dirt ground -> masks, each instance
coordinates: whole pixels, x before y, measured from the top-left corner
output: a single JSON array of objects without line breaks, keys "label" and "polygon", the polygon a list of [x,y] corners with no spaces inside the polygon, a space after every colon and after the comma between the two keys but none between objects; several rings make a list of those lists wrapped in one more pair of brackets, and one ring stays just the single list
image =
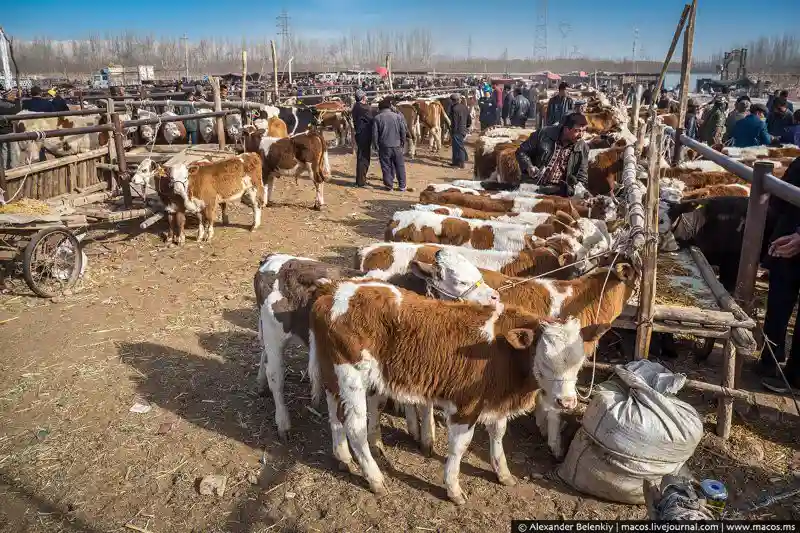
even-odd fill
[{"label": "dirt ground", "polygon": [[[369,188],[353,188],[354,156],[336,151],[331,158],[334,178],[324,191],[328,207],[323,213],[310,210],[315,195],[308,181],[282,180],[276,188],[278,205],[267,210],[262,228],[250,234],[251,211],[243,205],[232,209],[232,226],[218,226],[214,243],[199,246],[194,240],[195,222],[184,248],[166,247],[155,231],[140,232],[136,224],[120,225],[117,233],[97,236],[88,244],[89,266],[80,290],[50,302],[32,296],[23,284],[15,284],[11,294],[0,296],[0,532],[127,532],[404,531],[507,532],[511,518],[589,519],[645,517],[643,507],[612,504],[578,494],[550,474],[556,465],[530,417],[513,420],[504,442],[510,466],[520,483],[511,489],[497,484],[487,461],[488,442],[481,428],[465,458],[461,478],[469,503],[461,509],[448,502],[442,483],[447,432],[439,425],[435,459],[426,459],[415,450],[400,418],[385,413],[382,422],[389,462],[381,462],[391,495],[376,499],[361,477],[339,472],[332,456],[325,407],[310,407],[305,348],[293,347],[286,384],[294,431],[287,446],[278,441],[273,421],[273,402],[254,393],[259,352],[252,279],[260,257],[276,250],[350,265],[359,246],[381,239],[389,214],[414,202],[427,182],[471,177],[471,171],[445,168],[446,151],[433,158],[424,147],[418,160],[408,165],[409,186],[416,191],[403,193],[381,191],[377,161],[373,160]],[[712,397],[686,395],[706,419],[708,432],[689,464],[698,477],[724,480],[731,493],[731,507],[743,508],[767,495],[782,492],[794,484],[790,462],[800,463],[798,420],[785,399],[771,398],[757,413],[737,405],[733,435],[727,446],[712,435],[716,409]],[[718,354],[702,367],[686,357],[670,364],[673,368],[720,382]],[[198,479],[211,474],[228,476],[224,496],[203,496],[198,493]],[[758,517],[800,518],[794,499],[751,515]],[[137,403],[151,407],[145,414],[129,411]]]}]

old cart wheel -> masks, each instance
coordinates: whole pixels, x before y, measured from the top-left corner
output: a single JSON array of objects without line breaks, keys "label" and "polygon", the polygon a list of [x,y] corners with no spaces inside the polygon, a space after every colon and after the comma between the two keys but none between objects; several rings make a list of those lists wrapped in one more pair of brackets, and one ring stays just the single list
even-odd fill
[{"label": "old cart wheel", "polygon": [[80,243],[72,232],[65,228],[55,227],[41,230],[35,234],[25,250],[23,260],[23,273],[27,284],[33,292],[42,297],[49,298],[57,295],[74,285],[80,275],[83,264],[83,257],[81,252]]}]

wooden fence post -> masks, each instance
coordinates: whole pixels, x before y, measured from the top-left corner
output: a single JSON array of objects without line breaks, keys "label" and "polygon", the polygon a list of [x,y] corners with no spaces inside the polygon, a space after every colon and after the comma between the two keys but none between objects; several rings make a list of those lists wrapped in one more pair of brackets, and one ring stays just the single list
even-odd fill
[{"label": "wooden fence post", "polygon": [[113,135],[117,161],[118,172],[117,174],[118,180],[123,192],[124,205],[126,209],[132,209],[132,198],[129,177],[127,173],[126,155],[124,149],[124,132],[120,118],[118,113],[114,112],[111,115],[111,119],[114,129]]},{"label": "wooden fence post", "polygon": [[631,131],[634,135],[638,133],[639,121],[640,110],[641,102],[642,88],[641,84],[636,84],[635,90],[633,106],[631,124]]},{"label": "wooden fence post", "polygon": [[655,145],[651,144],[649,159],[649,174],[644,208],[645,212],[645,231],[647,238],[643,248],[643,273],[641,277],[635,357],[639,359],[648,359],[650,342],[653,326],[654,305],[656,286],[658,243],[657,235],[658,231],[659,178],[660,170],[661,152],[660,147],[663,142],[664,131],[662,126],[655,125]]},{"label": "wooden fence post", "polygon": [[[774,164],[770,162],[758,161],[754,164],[748,207],[745,224],[734,298],[748,316],[753,313],[753,295],[759,263],[770,195],[764,189],[765,176],[773,171]],[[743,358],[738,358],[735,373],[735,384],[740,384]]]},{"label": "wooden fence post", "polygon": [[[212,89],[214,101],[214,111],[221,111],[222,107],[220,89],[220,82],[219,78],[210,75],[209,79]],[[222,150],[226,147],[224,122],[223,117],[219,116],[216,119],[216,133],[217,133],[219,149]]]},{"label": "wooden fence post", "polygon": [[681,68],[680,93],[680,102],[677,132],[675,138],[674,152],[672,159],[674,165],[678,165],[681,160],[681,147],[680,136],[683,132],[686,116],[688,103],[689,85],[691,71],[695,22],[697,6],[697,0],[693,0],[688,20],[684,34],[683,52]]},{"label": "wooden fence post", "polygon": [[386,64],[387,73],[389,84],[389,89],[390,93],[393,93],[393,85],[391,65],[391,53],[387,53],[385,62]]},{"label": "wooden fence post", "polygon": [[241,99],[243,103],[246,99],[247,73],[247,54],[246,50],[242,50],[242,80]]},{"label": "wooden fence post", "polygon": [[273,72],[274,94],[274,100],[273,104],[278,105],[279,98],[278,75],[278,70],[276,49],[274,40],[270,40],[271,50],[271,54],[273,66]]}]

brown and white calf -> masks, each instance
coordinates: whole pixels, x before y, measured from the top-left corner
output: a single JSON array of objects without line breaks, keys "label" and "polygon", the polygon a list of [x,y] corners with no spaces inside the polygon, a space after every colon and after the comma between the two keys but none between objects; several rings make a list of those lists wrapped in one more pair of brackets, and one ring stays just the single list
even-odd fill
[{"label": "brown and white calf", "polygon": [[266,206],[272,201],[275,179],[279,176],[294,176],[296,184],[300,175],[305,173],[313,183],[316,191],[314,209],[321,210],[324,206],[323,186],[325,181],[330,177],[330,167],[326,143],[321,133],[317,131],[310,131],[288,138],[262,137],[259,147],[263,162],[263,176],[266,189]]},{"label": "brown and white calf", "polygon": [[419,114],[419,110],[414,106],[412,102],[398,102],[395,106],[399,113],[401,113],[407,125],[408,154],[411,159],[415,158],[416,148],[421,139],[421,128]]},{"label": "brown and white calf", "polygon": [[570,244],[556,236],[539,248],[512,252],[489,250],[476,250],[457,246],[390,242],[377,243],[360,248],[356,266],[368,276],[386,280],[406,273],[412,260],[431,264],[439,250],[452,250],[459,253],[478,268],[496,271],[511,276],[534,276],[545,275],[557,279],[572,279],[592,267],[585,261],[579,261]]},{"label": "brown and white calf", "polygon": [[508,419],[533,410],[538,402],[546,402],[554,409],[573,409],[577,404],[576,378],[585,360],[584,342],[595,340],[607,330],[609,325],[582,327],[577,319],[550,322],[517,307],[500,304],[483,306],[470,302],[443,302],[425,298],[386,283],[370,282],[345,281],[320,285],[311,309],[311,323],[309,369],[315,400],[326,391],[334,456],[351,470],[355,471],[348,441],[373,492],[380,495],[387,494],[384,478],[370,451],[370,443],[377,435],[372,430],[382,396],[401,402],[428,406],[435,403],[444,409],[448,417],[449,450],[444,477],[449,498],[459,505],[467,502],[459,483],[460,462],[470,443],[476,423],[484,423],[490,435],[490,461],[501,484],[513,485],[516,480],[508,469],[502,445]]},{"label": "brown and white calf", "polygon": [[425,100],[421,99],[416,101],[412,105],[417,109],[422,135],[426,131],[430,134],[430,139],[429,143],[431,151],[438,152],[442,147],[442,128],[444,124],[449,130],[450,124],[450,120],[440,102],[436,100]]},{"label": "brown and white calf", "polygon": [[[275,420],[280,438],[285,440],[291,425],[289,413],[284,397],[284,370],[283,351],[290,339],[294,338],[309,346],[309,314],[316,283],[319,279],[337,280],[362,276],[362,272],[309,259],[282,254],[270,254],[262,260],[254,277],[254,286],[259,316],[258,332],[262,347],[257,383],[259,393],[265,393],[268,385],[273,397],[276,411]],[[455,299],[463,297],[485,304],[496,302],[499,297],[496,291],[481,283],[481,275],[476,267],[454,251],[437,255],[436,260],[436,280],[419,277],[413,273],[413,267],[403,274],[395,276],[392,283],[425,294],[430,286],[434,293],[443,299]],[[415,439],[420,436],[411,429]]]},{"label": "brown and white calf", "polygon": [[728,196],[749,197],[750,193],[750,186],[746,184],[728,184],[726,185],[713,185],[685,192],[682,199],[687,200],[699,199]]},{"label": "brown and white calf", "polygon": [[[573,280],[529,279],[512,277],[488,270],[480,270],[484,283],[491,287],[498,289],[502,303],[522,307],[537,316],[564,319],[577,316],[582,327],[594,324],[611,324],[622,312],[635,289],[637,274],[633,266],[627,263],[619,263],[609,267],[602,267]],[[549,449],[559,460],[565,452],[561,439],[561,417],[558,411],[536,408],[536,419],[542,435],[547,437]],[[439,273],[438,265],[412,261],[412,265],[418,276],[424,276],[434,283]],[[595,353],[596,342],[585,343],[584,349],[587,354]],[[430,426],[433,422],[425,419],[419,423],[409,420],[409,426]],[[423,449],[430,444],[421,442]]]},{"label": "brown and white calf", "polygon": [[557,233],[566,233],[575,237],[580,237],[580,229],[576,220],[565,213],[559,212],[554,215],[538,214],[535,219],[528,219],[526,223],[502,222],[454,217],[431,212],[411,210],[395,212],[387,227],[384,237],[386,241],[448,244],[483,250],[518,251],[524,249],[536,248],[542,245],[541,240]]},{"label": "brown and white calf", "polygon": [[183,198],[175,192],[172,179],[165,167],[154,162],[149,158],[145,158],[137,167],[131,179],[131,184],[143,187],[150,187],[156,191],[165,209],[167,216],[168,231],[164,236],[165,241],[178,245],[185,244],[185,224],[186,210]]},{"label": "brown and white calf", "polygon": [[197,241],[210,241],[213,237],[217,205],[223,204],[223,222],[227,222],[225,203],[238,200],[246,196],[252,205],[254,220],[251,231],[257,229],[261,222],[261,207],[263,203],[262,166],[258,154],[245,153],[230,159],[199,165],[180,164],[172,167],[171,174],[174,190],[184,201],[184,206],[188,212],[197,213],[200,219]]},{"label": "brown and white calf", "polygon": [[617,207],[613,198],[609,196],[596,196],[582,201],[570,198],[544,195],[538,196],[532,196],[528,193],[519,194],[515,191],[505,191],[486,196],[481,195],[476,191],[463,191],[451,187],[446,190],[436,191],[432,185],[420,193],[420,201],[424,204],[451,205],[471,208],[479,211],[517,213],[526,212],[547,213],[554,214],[558,211],[563,211],[574,217],[585,217],[608,221],[617,219]]}]

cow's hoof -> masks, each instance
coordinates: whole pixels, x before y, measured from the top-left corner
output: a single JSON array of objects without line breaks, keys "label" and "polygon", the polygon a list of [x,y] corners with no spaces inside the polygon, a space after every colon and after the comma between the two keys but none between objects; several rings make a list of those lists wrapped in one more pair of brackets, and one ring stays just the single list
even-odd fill
[{"label": "cow's hoof", "polygon": [[371,488],[374,494],[379,497],[388,495],[388,490],[384,482],[380,482],[382,483],[377,483],[371,484]]},{"label": "cow's hoof", "polygon": [[450,500],[458,506],[462,506],[466,504],[466,498],[463,492],[460,489],[456,492],[452,492],[448,491],[448,496]]},{"label": "cow's hoof", "polygon": [[289,441],[289,434],[288,430],[280,430],[279,428],[278,433],[278,437],[281,443],[285,445],[288,445]]},{"label": "cow's hoof", "polygon": [[498,474],[498,480],[501,485],[508,486],[514,486],[518,483],[517,482],[516,478],[512,475],[510,474],[506,474],[508,475],[500,476]]},{"label": "cow's hoof", "polygon": [[229,217],[223,217],[222,219],[222,223],[225,225],[229,225],[230,224],[230,220]]},{"label": "cow's hoof", "polygon": [[322,211],[325,205],[315,204],[313,208],[314,210],[318,211]]},{"label": "cow's hoof", "polygon": [[421,445],[420,448],[422,454],[427,458],[432,458],[433,456],[433,446],[431,445]]},{"label": "cow's hoof", "polygon": [[358,475],[358,469],[356,464],[352,460],[347,462],[339,461],[338,467],[340,471],[344,472],[348,472],[354,475]]}]

